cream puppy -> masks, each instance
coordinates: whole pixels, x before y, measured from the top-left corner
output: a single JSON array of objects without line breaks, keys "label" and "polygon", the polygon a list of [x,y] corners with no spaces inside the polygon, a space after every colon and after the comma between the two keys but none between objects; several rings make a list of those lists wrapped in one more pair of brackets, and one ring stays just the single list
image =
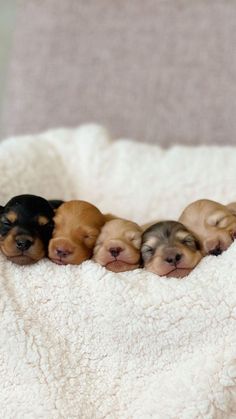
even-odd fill
[{"label": "cream puppy", "polygon": [[234,215],[236,215],[236,202],[231,202],[231,203],[226,205],[228,209],[229,208],[231,210]]},{"label": "cream puppy", "polygon": [[132,270],[138,268],[140,263],[140,251],[142,230],[136,223],[123,219],[114,219],[107,222],[103,227],[95,245],[93,256],[93,260],[110,270],[114,272],[120,272]]},{"label": "cream puppy", "polygon": [[192,203],[185,208],[179,219],[179,221],[192,231],[200,240],[202,250],[204,255],[211,254],[216,256],[220,254],[228,248],[234,240],[236,236],[236,226],[235,203],[232,203],[226,206],[214,201],[205,199],[201,199]]}]

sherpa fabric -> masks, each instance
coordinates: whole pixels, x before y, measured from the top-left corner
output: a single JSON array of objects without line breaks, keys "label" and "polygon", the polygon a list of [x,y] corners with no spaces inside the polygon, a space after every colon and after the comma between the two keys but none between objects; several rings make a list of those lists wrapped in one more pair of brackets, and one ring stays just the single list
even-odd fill
[{"label": "sherpa fabric", "polygon": [[[0,339],[0,417],[6,419],[57,419],[61,418],[96,419],[143,419],[147,418],[170,419],[236,419],[236,246],[236,242],[223,255],[206,257],[186,279],[166,279],[140,269],[125,273],[112,273],[90,260],[79,266],[58,266],[45,259],[32,266],[21,267],[13,264],[0,255],[0,310],[1,316]],[[95,125],[87,125],[74,130],[56,130],[36,136],[9,139],[0,145],[0,189],[2,205],[14,194],[32,193],[51,198],[76,198],[90,200],[103,211],[108,211],[141,223],[157,218],[176,218],[187,203],[201,197],[216,199],[224,203],[236,199],[236,152],[234,148],[201,147],[197,148],[175,147],[168,150],[124,140],[112,141],[104,129]]]}]

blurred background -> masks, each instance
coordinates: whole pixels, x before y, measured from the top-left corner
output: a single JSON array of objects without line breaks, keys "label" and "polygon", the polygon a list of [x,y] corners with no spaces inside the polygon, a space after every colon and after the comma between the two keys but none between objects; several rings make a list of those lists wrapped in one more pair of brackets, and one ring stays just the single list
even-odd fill
[{"label": "blurred background", "polygon": [[157,143],[167,146],[178,143],[185,144],[235,144],[236,126],[236,2],[232,0],[145,0],[96,0],[19,0],[0,1],[0,139],[14,135],[33,133],[60,126],[73,127],[85,122],[94,122],[105,125],[114,137],[128,137],[141,141]]}]

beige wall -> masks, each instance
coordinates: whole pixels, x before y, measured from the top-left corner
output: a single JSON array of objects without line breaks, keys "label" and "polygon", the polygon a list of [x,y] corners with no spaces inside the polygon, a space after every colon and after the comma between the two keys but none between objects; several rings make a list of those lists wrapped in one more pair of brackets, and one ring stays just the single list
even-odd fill
[{"label": "beige wall", "polygon": [[206,143],[229,144],[235,143],[236,119],[236,2],[232,0],[129,0],[85,0],[22,0],[17,21],[2,124],[2,136],[40,131],[57,126],[74,126],[84,122],[93,121],[106,125],[114,136],[132,137],[142,141],[158,142],[165,145],[177,143],[192,144]]},{"label": "beige wall", "polygon": [[6,84],[7,74],[9,66],[9,62],[12,44],[11,44],[14,27],[16,14],[16,0],[11,0],[3,1],[5,0],[0,0],[0,121],[1,117],[2,108],[4,104],[4,101],[6,97]]}]

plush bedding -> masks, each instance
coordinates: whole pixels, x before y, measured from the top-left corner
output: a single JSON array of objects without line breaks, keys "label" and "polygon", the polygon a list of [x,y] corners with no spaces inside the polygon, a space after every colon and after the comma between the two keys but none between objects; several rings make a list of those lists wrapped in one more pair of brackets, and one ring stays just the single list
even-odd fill
[{"label": "plush bedding", "polygon": [[[106,418],[211,419],[236,419],[236,242],[220,257],[211,256],[204,258],[192,273],[185,279],[162,278],[140,269],[131,272],[115,274],[89,260],[80,266],[56,266],[47,259],[32,266],[21,267],[13,264],[0,255],[0,310],[1,316],[0,339],[0,417],[5,419],[62,418],[97,419]],[[112,212],[140,223],[159,218],[176,218],[190,201],[203,197],[219,200],[224,203],[236,200],[236,149],[228,147],[208,147],[190,148],[177,146],[167,150],[126,140],[112,141],[104,128],[94,125],[88,125],[72,130],[64,129],[51,131],[40,135],[9,139],[0,145],[0,192],[2,205],[14,194],[33,193],[49,198],[82,199],[91,201],[103,211]]]}]

